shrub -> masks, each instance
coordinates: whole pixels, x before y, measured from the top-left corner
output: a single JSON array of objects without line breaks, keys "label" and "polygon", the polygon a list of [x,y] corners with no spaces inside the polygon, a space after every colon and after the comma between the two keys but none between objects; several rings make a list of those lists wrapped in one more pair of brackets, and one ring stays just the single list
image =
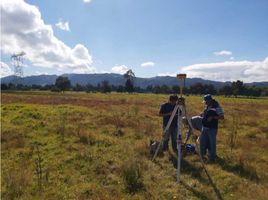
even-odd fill
[{"label": "shrub", "polygon": [[1,196],[2,196],[3,199],[19,199],[24,195],[28,192],[27,191],[31,185],[33,180],[33,175],[29,166],[29,161],[26,157],[21,157],[18,162],[19,163],[12,163],[11,160],[2,164],[3,167],[1,172],[2,176],[3,185],[1,186],[5,187],[5,189]]},{"label": "shrub", "polygon": [[64,142],[65,137],[65,133],[67,117],[67,113],[64,111],[65,112],[60,112],[59,115],[59,123],[57,132],[60,136],[61,137],[61,141]]},{"label": "shrub", "polygon": [[239,125],[239,117],[237,113],[237,109],[234,109],[231,117],[232,117],[231,127],[230,127],[231,129],[229,133],[229,141],[228,141],[231,152],[232,152],[233,148],[236,146],[237,140],[238,131]]},{"label": "shrub", "polygon": [[6,143],[6,147],[9,148],[23,148],[25,144],[24,138],[23,135],[12,131],[3,131],[1,135],[1,143]]},{"label": "shrub", "polygon": [[139,165],[133,163],[133,165],[130,165],[123,169],[123,178],[125,182],[126,190],[128,193],[133,194],[134,194],[140,191],[143,191],[145,188],[143,183],[141,170]]}]

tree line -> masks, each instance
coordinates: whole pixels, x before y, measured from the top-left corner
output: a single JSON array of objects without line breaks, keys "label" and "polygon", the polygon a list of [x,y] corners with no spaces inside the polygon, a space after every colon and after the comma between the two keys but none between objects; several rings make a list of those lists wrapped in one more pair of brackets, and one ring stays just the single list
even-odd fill
[{"label": "tree line", "polygon": [[[3,83],[1,85],[1,90],[49,90],[54,92],[71,91],[101,92],[103,93],[118,92],[126,92],[130,93],[134,92],[141,93],[149,93],[164,94],[179,93],[179,86],[177,85],[172,86],[164,85],[151,85],[145,88],[137,87],[134,86],[134,76],[130,74],[125,76],[126,80],[125,85],[117,85],[119,86],[112,85],[107,81],[103,81],[95,86],[91,84],[82,85],[78,84],[72,85],[69,79],[61,76],[56,79],[55,84],[40,86],[42,85],[31,85],[15,84],[11,83],[7,84]],[[210,84],[196,83],[188,87],[184,88],[184,93],[197,95],[208,94],[230,96],[252,96],[257,97],[264,96],[268,96],[268,87],[246,86],[242,81],[238,80],[228,85],[224,85],[223,87],[217,89],[214,85]]]}]

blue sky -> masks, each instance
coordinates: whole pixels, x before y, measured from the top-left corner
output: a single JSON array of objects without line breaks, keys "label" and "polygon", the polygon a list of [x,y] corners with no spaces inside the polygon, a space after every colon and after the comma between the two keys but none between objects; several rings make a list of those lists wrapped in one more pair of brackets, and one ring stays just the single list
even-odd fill
[{"label": "blue sky", "polygon": [[[108,72],[123,73],[126,69],[131,69],[140,77],[150,77],[160,75],[174,75],[181,72],[185,72],[191,77],[200,77],[212,80],[219,80],[223,81],[240,79],[246,82],[255,81],[268,81],[268,0],[262,0],[170,0],[92,0],[88,3],[81,0],[48,0],[44,1],[38,0],[29,0],[25,2],[18,0],[4,0],[3,11],[3,20],[6,14],[9,20],[17,20],[17,31],[15,26],[12,31],[4,20],[1,21],[3,39],[1,43],[2,66],[12,67],[9,57],[13,51],[24,48],[30,53],[26,53],[24,74],[29,75],[46,73],[51,74],[74,73],[97,73]],[[54,37],[46,35],[41,42],[48,40],[52,43],[57,39],[57,44],[48,48],[43,44],[36,48],[38,41],[30,41],[31,37],[21,37],[22,34],[33,33],[37,28],[20,27],[20,23],[26,24],[28,23],[47,31],[46,25],[50,25]],[[15,32],[14,37],[17,44],[8,44],[11,39],[5,38],[5,29],[9,35]],[[19,13],[27,17],[20,19],[12,17]],[[54,50],[61,41],[64,45],[59,51]],[[30,22],[36,18],[44,21],[38,23]],[[51,49],[51,50],[37,54],[40,49]],[[73,57],[65,60],[63,53],[67,47],[66,57]],[[29,10],[34,12],[33,16],[27,16]],[[28,8],[28,5],[35,5],[37,9]],[[17,8],[12,11],[9,7]],[[6,5],[11,1],[13,5]]]}]

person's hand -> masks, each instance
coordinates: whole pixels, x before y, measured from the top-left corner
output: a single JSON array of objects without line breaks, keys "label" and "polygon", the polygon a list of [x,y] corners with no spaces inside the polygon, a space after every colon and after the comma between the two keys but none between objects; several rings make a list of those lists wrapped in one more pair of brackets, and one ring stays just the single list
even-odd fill
[{"label": "person's hand", "polygon": [[200,139],[199,141],[200,137],[199,136],[196,140],[196,143],[199,144],[201,143],[199,143]]}]

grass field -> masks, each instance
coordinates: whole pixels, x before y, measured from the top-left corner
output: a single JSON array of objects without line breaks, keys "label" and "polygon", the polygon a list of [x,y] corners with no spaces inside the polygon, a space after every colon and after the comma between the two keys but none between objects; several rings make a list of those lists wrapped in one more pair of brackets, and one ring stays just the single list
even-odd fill
[{"label": "grass field", "polygon": [[[161,119],[158,115],[160,105],[167,100],[168,95],[140,94],[130,94],[68,93],[62,94],[46,92],[16,92],[1,94],[1,193],[2,199],[52,199],[74,199],[78,200],[97,199],[217,199],[202,168],[198,155],[186,155],[182,161],[182,179],[184,184],[176,184],[175,156],[172,152],[157,158],[155,162],[151,161],[148,144],[150,139],[161,139]],[[241,99],[217,97],[225,112],[225,120],[220,123],[218,134],[218,154],[219,158],[215,164],[208,164],[207,168],[224,199],[268,199],[268,100],[262,99]],[[201,96],[188,96],[186,100],[190,115],[198,115],[204,108]]]}]

